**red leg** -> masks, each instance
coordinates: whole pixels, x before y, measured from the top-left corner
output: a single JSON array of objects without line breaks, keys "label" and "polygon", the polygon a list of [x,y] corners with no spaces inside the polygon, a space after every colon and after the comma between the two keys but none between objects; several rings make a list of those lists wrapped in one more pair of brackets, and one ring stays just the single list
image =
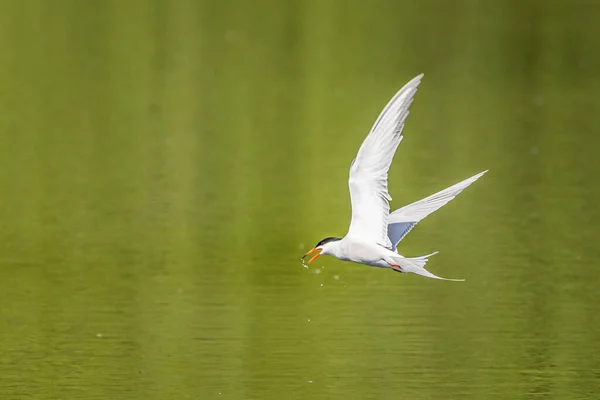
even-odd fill
[{"label": "red leg", "polygon": [[395,271],[401,273],[403,273],[403,271],[402,271],[400,266],[395,264],[390,264],[391,268]]}]

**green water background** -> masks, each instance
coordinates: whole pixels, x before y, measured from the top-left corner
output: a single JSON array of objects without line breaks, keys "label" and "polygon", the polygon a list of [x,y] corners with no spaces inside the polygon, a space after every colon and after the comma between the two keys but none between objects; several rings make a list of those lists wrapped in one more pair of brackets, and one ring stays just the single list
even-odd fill
[{"label": "green water background", "polygon": [[[479,1],[160,1],[0,1],[0,399],[597,399],[600,386],[599,248],[600,200],[600,2],[579,0]],[[322,258],[306,270],[298,258],[322,237],[344,235],[351,215],[346,185],[349,164],[381,108],[398,88],[420,72],[425,74],[389,177],[393,209],[433,193],[487,168],[490,172],[443,209],[421,222],[400,245],[401,252],[412,257],[439,250],[428,266],[437,275],[467,278],[466,283],[441,282]]]}]

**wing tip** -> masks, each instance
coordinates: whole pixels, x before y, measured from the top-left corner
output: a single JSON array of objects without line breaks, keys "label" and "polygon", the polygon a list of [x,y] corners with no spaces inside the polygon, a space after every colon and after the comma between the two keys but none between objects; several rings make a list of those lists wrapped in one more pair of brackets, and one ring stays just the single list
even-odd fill
[{"label": "wing tip", "polygon": [[424,73],[420,73],[420,74],[416,76],[408,82],[405,86],[406,87],[417,87],[420,83],[424,76]]},{"label": "wing tip", "polygon": [[471,184],[488,172],[490,170],[485,170],[483,171],[478,173],[470,177],[465,179],[457,184],[455,185],[460,185],[464,183],[468,183],[468,185],[464,187],[466,188],[466,187]]},{"label": "wing tip", "polygon": [[489,171],[489,169],[487,169],[475,175],[470,178],[473,182],[481,177]]}]

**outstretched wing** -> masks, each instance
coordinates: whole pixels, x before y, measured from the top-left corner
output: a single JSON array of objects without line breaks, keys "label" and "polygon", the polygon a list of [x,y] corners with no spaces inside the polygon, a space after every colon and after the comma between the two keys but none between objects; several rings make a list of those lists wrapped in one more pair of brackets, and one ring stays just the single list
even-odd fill
[{"label": "outstretched wing", "polygon": [[409,113],[409,107],[412,102],[423,74],[413,79],[397,92],[380,114],[360,148],[357,155],[350,168],[349,185],[352,209],[352,218],[347,236],[359,237],[378,243],[389,248],[393,247],[387,236],[389,205],[391,198],[388,192],[388,171],[396,150],[402,139],[402,130],[406,119]]},{"label": "outstretched wing", "polygon": [[388,219],[387,234],[394,250],[397,245],[419,221],[440,208],[456,197],[460,192],[470,185],[487,172],[487,170],[478,174],[430,196],[396,210],[390,214]]}]

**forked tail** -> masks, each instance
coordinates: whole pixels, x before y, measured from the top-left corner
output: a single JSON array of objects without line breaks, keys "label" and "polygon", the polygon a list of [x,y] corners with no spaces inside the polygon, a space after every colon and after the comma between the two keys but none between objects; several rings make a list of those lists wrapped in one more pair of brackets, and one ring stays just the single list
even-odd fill
[{"label": "forked tail", "polygon": [[464,279],[453,279],[443,278],[433,274],[424,268],[428,261],[428,257],[432,256],[438,253],[436,250],[436,252],[423,256],[411,258],[406,258],[399,255],[392,258],[398,266],[399,265],[402,271],[406,273],[413,273],[427,277],[436,279],[452,281],[464,281]]}]

